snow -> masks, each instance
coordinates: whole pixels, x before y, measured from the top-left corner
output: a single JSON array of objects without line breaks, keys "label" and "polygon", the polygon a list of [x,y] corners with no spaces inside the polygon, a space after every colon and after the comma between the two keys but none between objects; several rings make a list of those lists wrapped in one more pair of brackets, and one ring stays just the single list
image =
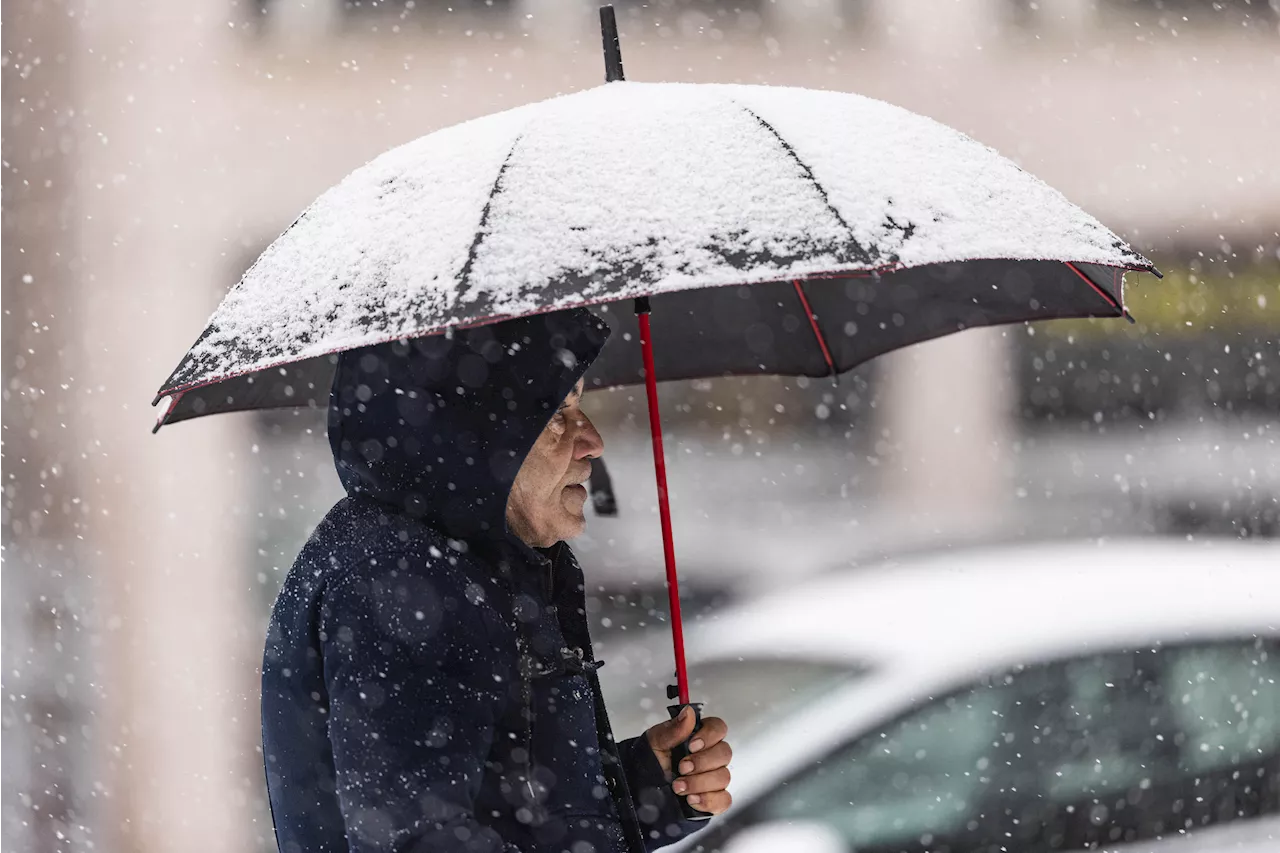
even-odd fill
[{"label": "snow", "polygon": [[213,315],[210,325],[163,390],[167,393],[346,348],[547,309],[689,288],[777,280],[983,258],[1070,260],[1141,269],[1151,265],[1096,220],[992,150],[937,122],[888,104],[851,94],[778,87],[655,83],[614,83],[450,127],[385,153],[322,195],[258,260]]}]

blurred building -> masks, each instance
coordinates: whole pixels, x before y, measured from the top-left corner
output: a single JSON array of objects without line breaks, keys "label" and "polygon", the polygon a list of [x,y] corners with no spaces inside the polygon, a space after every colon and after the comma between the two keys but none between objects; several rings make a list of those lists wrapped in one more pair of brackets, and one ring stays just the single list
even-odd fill
[{"label": "blurred building", "polygon": [[[596,16],[591,3],[520,0],[195,0],[179,3],[29,0],[4,7],[4,843],[22,851],[241,851],[273,847],[261,786],[256,677],[268,601],[297,544],[336,490],[317,424],[283,416],[235,416],[196,422],[150,437],[150,398],[240,271],[322,190],[385,148],[467,118],[594,85],[603,79]],[[1174,0],[828,0],[634,3],[618,2],[627,75],[635,80],[738,81],[858,91],[925,113],[999,149],[1156,257],[1232,270],[1274,257],[1280,197],[1274,140],[1280,139],[1280,36],[1275,3]],[[1019,352],[1010,331],[960,335],[886,360],[866,376],[831,391],[812,388],[800,416],[858,410],[856,470],[821,481],[822,493],[899,507],[900,526],[963,524],[1005,510],[1018,478],[1019,411],[1033,419],[1089,407],[1033,395]],[[644,456],[627,450],[628,424],[618,408],[622,468]],[[669,390],[693,410],[711,390]],[[764,427],[765,405],[736,414]],[[1273,345],[1255,360],[1280,370]]]}]

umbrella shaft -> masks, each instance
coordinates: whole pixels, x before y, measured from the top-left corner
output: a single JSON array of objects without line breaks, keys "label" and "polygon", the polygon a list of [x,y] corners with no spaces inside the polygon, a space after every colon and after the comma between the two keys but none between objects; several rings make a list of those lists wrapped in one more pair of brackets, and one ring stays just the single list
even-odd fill
[{"label": "umbrella shaft", "polygon": [[648,306],[648,299],[637,301],[637,310],[654,459],[670,612],[678,694],[680,703],[687,704],[689,700],[678,584],[671,524],[665,463]]}]

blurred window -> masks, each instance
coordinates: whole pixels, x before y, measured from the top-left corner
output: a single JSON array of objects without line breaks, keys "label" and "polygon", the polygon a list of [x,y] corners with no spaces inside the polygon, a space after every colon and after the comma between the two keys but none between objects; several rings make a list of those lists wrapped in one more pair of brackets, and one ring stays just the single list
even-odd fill
[{"label": "blurred window", "polygon": [[679,34],[685,37],[704,38],[710,35],[716,41],[726,35],[738,34],[749,37],[765,37],[775,33],[777,27],[822,28],[825,32],[856,29],[865,22],[867,0],[831,0],[827,4],[799,3],[781,3],[776,0],[613,0],[623,29],[638,25],[670,35]]},{"label": "blurred window", "polygon": [[1162,13],[1184,15],[1219,15],[1232,11],[1262,15],[1269,15],[1274,11],[1274,4],[1270,4],[1265,0],[1104,0],[1104,5],[1120,10],[1139,12]]},{"label": "blurred window", "polygon": [[613,5],[623,8],[639,7],[659,14],[689,10],[698,10],[723,16],[749,10],[755,10],[767,4],[764,0],[656,0],[615,0]]},{"label": "blurred window", "polygon": [[399,15],[410,15],[416,13],[441,16],[451,13],[456,9],[467,11],[484,11],[492,9],[504,12],[509,11],[512,0],[451,0],[445,3],[438,0],[337,0],[343,11],[349,14],[390,12]]},{"label": "blurred window", "polygon": [[[512,0],[393,0],[331,0],[329,10],[336,11],[339,21],[382,20],[411,25],[419,23],[437,24],[444,20],[466,14],[483,15],[492,11],[504,15],[511,11]],[[249,24],[261,31],[263,23],[279,14],[280,0],[249,0],[246,8],[250,14]],[[325,10],[316,8],[315,4],[302,4],[299,11],[305,15],[324,15]]]},{"label": "blurred window", "polygon": [[985,797],[983,789],[991,785],[991,757],[1004,724],[1001,718],[1009,699],[1000,692],[983,689],[932,704],[902,721],[863,739],[844,752],[820,762],[803,776],[785,785],[760,809],[760,820],[797,819],[822,822],[835,830],[858,850],[959,834]]},{"label": "blurred window", "polygon": [[858,853],[881,853],[946,849],[953,853],[1007,849],[1032,853],[1154,838],[1186,829],[1280,810],[1280,642],[1253,640],[1128,651],[1015,670],[924,706],[888,726],[847,745],[791,780],[745,814],[737,824],[779,820],[818,821],[839,832]]}]

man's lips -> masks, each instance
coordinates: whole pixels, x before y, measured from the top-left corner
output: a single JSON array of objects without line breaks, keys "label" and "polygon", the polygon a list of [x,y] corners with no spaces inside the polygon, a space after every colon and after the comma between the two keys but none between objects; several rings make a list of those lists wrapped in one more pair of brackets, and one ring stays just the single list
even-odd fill
[{"label": "man's lips", "polygon": [[565,488],[574,487],[585,487],[584,484],[590,479],[591,473],[591,469],[589,465],[584,472],[580,476],[572,478],[567,482]]}]

